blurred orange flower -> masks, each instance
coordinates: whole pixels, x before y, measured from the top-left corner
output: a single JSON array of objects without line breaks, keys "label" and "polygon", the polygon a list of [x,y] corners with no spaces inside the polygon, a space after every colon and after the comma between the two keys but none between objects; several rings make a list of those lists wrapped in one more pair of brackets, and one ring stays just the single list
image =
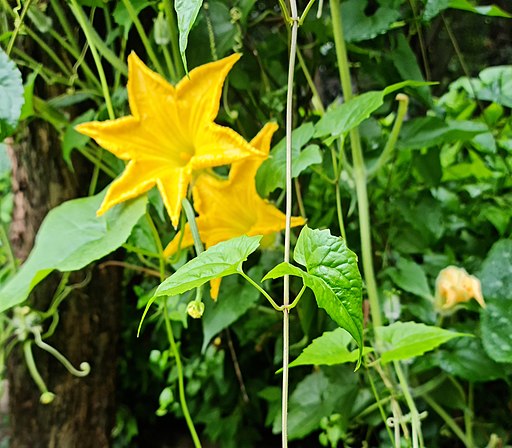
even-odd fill
[{"label": "blurred orange flower", "polygon": [[486,305],[483,298],[480,280],[474,276],[468,274],[465,269],[452,266],[450,266],[440,271],[436,281],[436,300],[438,305],[441,310],[448,310],[460,303],[475,299],[484,309]]}]

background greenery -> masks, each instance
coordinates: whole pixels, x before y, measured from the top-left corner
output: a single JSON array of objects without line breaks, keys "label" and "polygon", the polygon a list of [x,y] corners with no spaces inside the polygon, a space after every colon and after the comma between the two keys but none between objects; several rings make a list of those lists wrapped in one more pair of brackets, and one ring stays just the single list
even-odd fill
[{"label": "background greenery", "polygon": [[[413,321],[473,335],[455,339],[403,365],[418,409],[429,413],[422,423],[426,447],[495,447],[511,445],[512,281],[512,86],[510,4],[504,1],[490,8],[465,1],[344,0],[341,7],[355,93],[379,90],[403,80],[434,81],[435,85],[403,88],[410,98],[409,109],[394,151],[382,165],[379,161],[397,115],[394,94],[385,95],[379,108],[360,125],[365,161],[371,175],[368,188],[374,261],[386,323]],[[8,49],[15,29],[18,36],[10,56],[23,73],[25,98],[21,127],[39,118],[49,122],[61,136],[62,156],[71,169],[86,160],[95,166],[88,189],[91,196],[101,190],[124,168],[118,160],[72,129],[79,122],[108,119],[101,77],[86,41],[99,53],[116,117],[128,114],[125,58],[132,50],[174,83],[184,74],[177,44],[177,31],[170,3],[141,0],[127,2],[93,0],[33,2],[26,9],[22,26],[16,27],[27,3],[20,8],[4,0],[0,26],[1,47]],[[207,302],[203,320],[187,320],[185,308],[191,296],[168,298],[183,355],[188,405],[203,438],[224,447],[279,446],[280,399],[281,327],[279,314],[270,312],[262,297],[240,278],[224,278],[218,305]],[[278,122],[281,130],[274,139],[273,158],[262,166],[257,181],[259,193],[281,205],[283,198],[283,143],[289,31],[276,2],[249,0],[212,0],[204,2],[188,37],[187,64],[191,68],[237,51],[245,54],[228,77],[217,122],[227,124],[249,139],[270,119]],[[340,135],[348,141],[347,131],[340,132],[335,109],[342,101],[329,5],[325,2],[318,18],[316,3],[299,30],[299,50],[295,93],[296,215],[305,214],[311,228],[330,228],[333,234],[341,234],[335,189],[339,187],[348,247],[361,253],[356,198],[349,151],[341,153],[339,184],[332,180],[336,172],[330,153]],[[159,281],[129,267],[124,273],[117,412],[113,436],[113,446],[178,446],[176,432],[185,432],[177,396],[177,374],[163,326],[161,307],[146,322],[140,339],[135,338],[141,313]],[[353,373],[353,363],[326,366],[296,366],[290,373],[290,446],[391,446],[375,395],[387,410],[392,396],[404,400],[368,365]],[[436,312],[434,302],[436,274],[447,265],[458,265],[481,278],[487,309],[480,309],[474,300],[446,316]],[[308,291],[291,317],[293,359],[316,338],[337,327],[317,305]],[[130,235],[121,258],[127,264],[158,270],[151,230],[145,219],[128,223],[115,219]],[[6,240],[12,205],[5,145],[0,146],[1,285],[18,269]],[[281,240],[250,258],[245,267],[252,278],[260,278],[282,259]],[[157,194],[149,194],[149,210],[165,243],[174,236]],[[104,255],[99,253],[68,268],[49,262],[45,252],[42,269],[75,270]],[[265,284],[270,291],[280,291],[279,279]],[[28,45],[36,45],[43,56],[35,60]],[[186,253],[168,269],[170,273],[184,263]],[[39,95],[42,86],[51,86],[54,94]],[[87,222],[87,217],[73,215],[75,222]],[[64,230],[53,224],[51,231],[59,235]],[[302,284],[294,281],[291,288],[297,293]]]}]

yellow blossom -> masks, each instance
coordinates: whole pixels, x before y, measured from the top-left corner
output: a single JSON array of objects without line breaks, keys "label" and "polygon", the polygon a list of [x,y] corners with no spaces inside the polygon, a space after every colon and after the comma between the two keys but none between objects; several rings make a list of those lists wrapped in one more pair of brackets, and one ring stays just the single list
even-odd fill
[{"label": "yellow blossom", "polygon": [[[266,235],[280,231],[285,228],[285,215],[273,205],[259,196],[256,190],[255,176],[264,158],[255,158],[233,163],[227,180],[222,180],[206,174],[199,177],[193,189],[194,206],[199,215],[196,220],[200,236],[207,248],[226,240],[243,235]],[[272,136],[277,129],[277,125],[269,122],[250,143],[267,157]],[[178,234],[165,249],[164,254],[169,256],[176,252],[179,246],[186,247],[193,245],[192,233],[187,223],[182,234]],[[220,279],[211,282],[211,297],[217,299]],[[291,226],[303,225],[306,221],[300,217],[292,217]]]},{"label": "yellow blossom", "polygon": [[482,307],[486,306],[482,293],[480,280],[474,276],[468,274],[464,269],[453,266],[450,266],[440,271],[436,281],[436,297],[438,305],[441,310],[447,310],[452,308],[459,303],[466,302],[474,298]]},{"label": "yellow blossom", "polygon": [[182,199],[186,197],[188,186],[194,171],[216,166],[226,165],[249,156],[259,156],[256,150],[232,129],[218,125],[213,121],[218,112],[223,83],[228,73],[240,56],[235,54],[218,61],[206,64],[194,69],[174,87],[150,69],[132,52],[128,58],[128,98],[132,115],[114,120],[84,123],[76,127],[77,131],[91,137],[100,145],[121,159],[129,161],[122,175],[112,182],[101,206],[97,213],[101,215],[114,205],[145,193],[155,185],[159,190],[174,227],[178,225]]}]

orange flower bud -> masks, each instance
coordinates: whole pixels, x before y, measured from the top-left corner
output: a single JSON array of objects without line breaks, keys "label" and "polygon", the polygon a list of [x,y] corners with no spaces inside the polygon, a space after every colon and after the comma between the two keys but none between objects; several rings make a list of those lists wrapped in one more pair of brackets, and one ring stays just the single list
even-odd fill
[{"label": "orange flower bud", "polygon": [[436,280],[436,306],[442,310],[448,310],[454,308],[458,303],[467,302],[474,298],[482,307],[486,306],[482,293],[480,280],[474,276],[468,274],[466,269],[450,266],[441,270]]}]

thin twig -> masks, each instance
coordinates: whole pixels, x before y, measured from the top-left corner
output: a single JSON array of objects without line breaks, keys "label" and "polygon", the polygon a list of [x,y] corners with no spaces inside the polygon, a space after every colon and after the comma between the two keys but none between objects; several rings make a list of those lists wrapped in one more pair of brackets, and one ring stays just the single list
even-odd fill
[{"label": "thin twig", "polygon": [[242,396],[244,402],[249,404],[249,397],[245,385],[240,367],[235,349],[233,343],[229,329],[225,329],[224,332],[226,336],[228,347],[230,352],[234,367],[237,378],[239,383]]},{"label": "thin twig", "polygon": [[[290,54],[289,59],[287,93],[286,126],[286,220],[284,254],[284,261],[289,263],[290,257],[291,218],[292,208],[292,159],[293,95],[294,74],[297,43],[298,25],[298,17],[296,1],[290,0],[291,24]],[[283,346],[282,410],[282,448],[287,448],[288,433],[287,429],[288,421],[288,386],[289,370],[288,366],[289,360],[289,311],[288,306],[290,302],[289,291],[290,280],[288,275],[284,276],[283,301]]]}]

